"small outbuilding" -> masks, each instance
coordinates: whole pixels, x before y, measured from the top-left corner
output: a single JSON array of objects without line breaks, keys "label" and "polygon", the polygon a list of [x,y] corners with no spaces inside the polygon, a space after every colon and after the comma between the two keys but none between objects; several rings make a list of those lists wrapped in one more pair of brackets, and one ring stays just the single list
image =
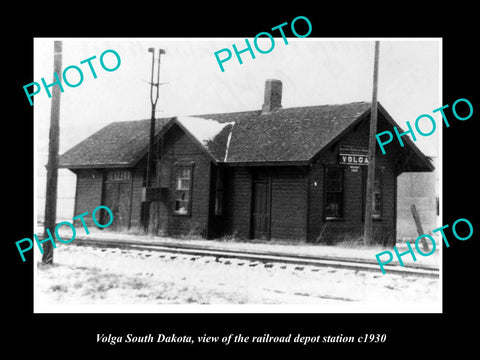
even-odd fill
[{"label": "small outbuilding", "polygon": [[[286,108],[281,108],[282,84],[279,80],[266,80],[265,99],[261,110],[156,119],[154,168],[151,181],[152,188],[146,189],[146,167],[150,120],[111,123],[62,155],[59,161],[60,167],[71,169],[77,176],[74,214],[78,214],[106,204],[114,213],[114,226],[120,229],[142,228],[155,233],[170,235],[200,234],[206,238],[229,236],[250,239],[282,239],[328,243],[358,239],[363,237],[369,128],[371,104],[366,102]],[[434,169],[431,162],[408,137],[403,139],[405,146],[391,144],[386,155],[382,155],[377,144],[374,196],[374,241],[388,245],[396,242],[397,177],[404,172],[429,172]],[[398,126],[382,105],[378,104],[378,133]]]}]

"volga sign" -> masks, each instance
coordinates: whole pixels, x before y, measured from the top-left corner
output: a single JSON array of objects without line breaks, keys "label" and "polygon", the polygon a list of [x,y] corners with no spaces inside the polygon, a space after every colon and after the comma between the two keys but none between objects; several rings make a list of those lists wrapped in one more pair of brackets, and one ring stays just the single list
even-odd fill
[{"label": "volga sign", "polygon": [[344,165],[368,165],[368,155],[341,155],[340,153],[339,158],[339,164]]},{"label": "volga sign", "polygon": [[338,157],[338,163],[341,165],[359,166],[360,165],[368,165],[369,161],[369,153],[368,148],[359,146],[344,145],[340,145]]}]

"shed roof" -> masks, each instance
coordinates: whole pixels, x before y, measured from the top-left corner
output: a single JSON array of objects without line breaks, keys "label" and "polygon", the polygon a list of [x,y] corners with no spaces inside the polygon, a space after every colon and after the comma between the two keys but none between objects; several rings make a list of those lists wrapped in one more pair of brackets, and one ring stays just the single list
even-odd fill
[{"label": "shed roof", "polygon": [[[259,110],[229,113],[197,115],[193,117],[179,117],[156,119],[156,135],[161,136],[175,123],[190,135],[211,157],[217,163],[235,164],[292,163],[308,163],[326,146],[336,140],[349,129],[370,113],[371,104],[367,102],[356,102],[346,104],[280,108],[268,113],[263,113]],[[59,162],[60,167],[72,169],[92,167],[133,167],[145,154],[148,148],[149,126],[150,120],[116,122],[108,125],[62,155]],[[426,156],[407,138],[405,142],[409,152],[409,160],[412,164],[408,167],[408,171],[432,171],[433,167]],[[379,103],[379,111],[392,126],[398,126]]]}]

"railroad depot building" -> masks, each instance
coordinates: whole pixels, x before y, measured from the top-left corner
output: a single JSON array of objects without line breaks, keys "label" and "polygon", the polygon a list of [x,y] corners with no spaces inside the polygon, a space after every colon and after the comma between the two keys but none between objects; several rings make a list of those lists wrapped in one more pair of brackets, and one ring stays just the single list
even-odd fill
[{"label": "railroad depot building", "polygon": [[[278,80],[266,80],[265,99],[261,110],[156,119],[154,165],[150,189],[145,189],[150,120],[113,122],[69,150],[60,157],[58,165],[77,174],[74,215],[89,211],[99,205],[106,205],[114,212],[114,225],[117,229],[142,228],[154,233],[169,235],[199,234],[206,238],[229,236],[247,239],[282,239],[328,243],[363,237],[369,128],[371,104],[366,102],[287,108],[281,107],[282,83]],[[382,156],[377,143],[374,195],[374,236],[376,242],[391,246],[396,240],[397,177],[404,172],[429,172],[433,170],[432,162],[404,135],[404,148],[396,142],[389,144],[387,154]],[[379,103],[377,132],[391,130],[397,124]]]}]

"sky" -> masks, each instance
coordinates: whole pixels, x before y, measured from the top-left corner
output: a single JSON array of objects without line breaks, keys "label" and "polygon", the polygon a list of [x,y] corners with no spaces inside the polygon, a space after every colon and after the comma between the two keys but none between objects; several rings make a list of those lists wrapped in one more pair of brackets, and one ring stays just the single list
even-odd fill
[{"label": "sky", "polygon": [[[280,79],[283,84],[282,104],[284,108],[313,105],[334,104],[372,100],[374,41],[380,40],[378,100],[403,129],[407,120],[413,125],[420,114],[431,114],[441,124],[440,115],[431,111],[441,106],[441,40],[436,38],[418,38],[400,39],[288,38],[288,45],[281,38],[275,38],[275,46],[271,52],[263,55],[254,49],[255,59],[247,52],[241,55],[244,64],[239,63],[234,54],[231,59],[223,64],[225,71],[221,71],[213,53],[225,48],[232,50],[232,43],[239,49],[245,48],[245,38],[145,38],[35,38],[34,43],[34,81],[40,83],[43,77],[48,84],[53,82],[53,40],[63,40],[62,57],[63,69],[74,64],[82,69],[85,80],[77,87],[64,86],[64,91],[61,95],[60,126],[60,155],[111,122],[149,119],[151,111],[149,80],[151,76],[152,57],[147,48],[163,49],[167,53],[161,56],[160,82],[165,84],[160,86],[156,118],[262,109],[265,79]],[[43,182],[47,157],[51,100],[43,89],[34,98],[34,109],[37,185],[41,196],[45,188]],[[436,133],[427,137],[417,136],[416,144],[427,156],[438,156],[442,125],[437,127]],[[98,62],[102,53],[110,49],[116,51],[122,60],[117,70],[107,73]],[[74,176],[65,169],[59,175],[59,193],[74,191]],[[96,55],[92,63],[98,76],[94,80],[88,65],[79,63]],[[108,67],[116,65],[112,54],[106,54],[104,59]],[[262,49],[269,49],[270,40],[262,38],[258,45]],[[78,82],[75,72],[70,70],[68,76],[71,83]],[[26,95],[25,106],[30,106]],[[430,129],[425,125],[424,132]]]}]

